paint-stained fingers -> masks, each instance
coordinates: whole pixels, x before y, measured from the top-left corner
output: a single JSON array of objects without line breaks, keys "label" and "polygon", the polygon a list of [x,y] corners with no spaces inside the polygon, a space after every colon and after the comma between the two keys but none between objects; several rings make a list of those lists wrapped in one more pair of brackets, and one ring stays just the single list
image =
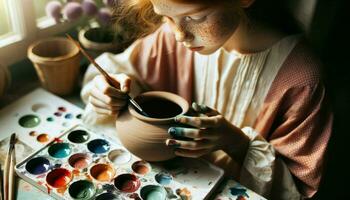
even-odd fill
[{"label": "paint-stained fingers", "polygon": [[[108,96],[124,99],[128,98],[127,97],[126,93],[119,90],[119,86],[116,88],[115,86],[111,86],[107,81],[102,75],[97,75],[93,80],[95,88],[99,90],[102,94],[104,94]],[[114,81],[117,82],[117,80]],[[118,84],[119,85],[119,81]],[[114,85],[116,85],[115,83]]]},{"label": "paint-stained fingers", "polygon": [[178,148],[192,150],[196,150],[213,148],[215,146],[208,140],[204,140],[206,139],[201,140],[189,141],[179,140],[171,139],[167,139],[165,143],[166,143],[166,145],[174,148]]},{"label": "paint-stained fingers", "polygon": [[175,118],[175,121],[180,123],[185,124],[199,128],[210,128],[219,126],[225,119],[224,118],[222,115],[214,115],[216,116],[206,117],[208,116],[202,117],[197,117],[183,116],[179,116]]},{"label": "paint-stained fingers", "polygon": [[182,149],[176,149],[175,152],[176,155],[178,156],[194,158],[198,158],[202,156],[211,152],[211,149],[192,150]]},{"label": "paint-stained fingers", "polygon": [[195,111],[208,116],[214,116],[219,115],[221,114],[217,111],[205,105],[196,103],[197,102],[193,102],[192,105],[192,107]]},{"label": "paint-stained fingers", "polygon": [[123,106],[127,103],[127,99],[117,98],[118,97],[113,97],[103,94],[100,90],[95,87],[93,87],[90,92],[90,96],[92,96],[97,99],[98,99],[104,103],[105,104],[107,104],[111,106]]},{"label": "paint-stained fingers", "polygon": [[109,104],[106,104],[98,99],[91,95],[90,94],[89,101],[94,107],[96,107],[101,108],[113,111],[118,111],[124,108],[124,106],[118,105],[114,106]]},{"label": "paint-stained fingers", "polygon": [[215,134],[210,134],[210,130],[208,129],[189,128],[177,127],[170,127],[168,130],[168,132],[171,136],[175,138],[184,137],[196,139],[216,139],[218,136]]}]

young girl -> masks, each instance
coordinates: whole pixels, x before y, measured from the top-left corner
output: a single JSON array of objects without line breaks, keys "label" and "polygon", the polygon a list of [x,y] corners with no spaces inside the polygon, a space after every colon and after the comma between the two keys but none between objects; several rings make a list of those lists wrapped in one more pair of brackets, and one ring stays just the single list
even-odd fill
[{"label": "young girl", "polygon": [[[88,103],[85,121],[89,123],[103,123],[109,120],[112,125],[119,111],[125,107],[126,103],[125,93],[130,92],[132,96],[146,90],[163,90],[179,94],[193,104],[193,110],[205,114],[205,117],[193,117],[183,116],[177,117],[177,122],[190,125],[197,128],[170,127],[169,132],[169,139],[164,143],[174,147],[175,155],[187,157],[203,157],[223,168],[228,176],[233,176],[242,184],[267,198],[278,199],[297,199],[314,196],[320,183],[323,161],[332,126],[332,115],[326,104],[325,90],[321,80],[319,62],[312,54],[298,35],[291,35],[281,26],[287,23],[271,9],[263,9],[277,7],[261,0],[134,0],[124,2],[130,16],[136,17],[134,23],[143,22],[142,30],[148,33],[157,28],[152,34],[137,40],[123,53],[116,55],[106,53],[97,58],[97,62],[101,64],[121,86],[122,93],[115,90],[93,67],[89,67],[85,77],[81,96]],[[183,136],[196,139],[193,141],[177,140],[170,136]]]}]

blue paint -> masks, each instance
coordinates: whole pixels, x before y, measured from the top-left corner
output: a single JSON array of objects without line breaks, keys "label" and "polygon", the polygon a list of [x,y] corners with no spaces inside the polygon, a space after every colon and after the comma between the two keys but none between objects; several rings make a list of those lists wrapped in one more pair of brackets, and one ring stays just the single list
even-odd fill
[{"label": "blue paint", "polygon": [[231,187],[233,188],[229,188],[232,195],[237,196],[247,196],[245,197],[249,198],[248,194],[246,192],[247,190],[243,188],[239,188]]},{"label": "blue paint", "polygon": [[166,185],[170,184],[171,180],[172,182],[172,177],[169,173],[163,172],[159,172],[161,173],[156,174],[155,179],[158,183],[162,185]]},{"label": "blue paint", "polygon": [[48,151],[49,155],[55,158],[64,158],[68,156],[71,152],[71,149],[68,143],[56,143],[49,147]]},{"label": "blue paint", "polygon": [[74,116],[70,113],[69,113],[65,115],[65,118],[68,119],[72,119],[73,117]]},{"label": "blue paint", "polygon": [[109,152],[110,147],[109,143],[105,140],[101,139],[96,139],[91,141],[87,144],[89,151],[90,151],[97,154],[106,153],[108,150]]},{"label": "blue paint", "polygon": [[50,167],[50,163],[49,160],[43,157],[37,157],[30,160],[26,163],[25,168],[30,174],[37,175],[44,173],[48,171]]}]

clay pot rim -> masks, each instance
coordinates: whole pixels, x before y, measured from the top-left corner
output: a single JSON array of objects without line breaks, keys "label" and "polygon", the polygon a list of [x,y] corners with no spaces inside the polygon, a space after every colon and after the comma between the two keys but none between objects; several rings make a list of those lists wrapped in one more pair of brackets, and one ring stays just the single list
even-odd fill
[{"label": "clay pot rim", "polygon": [[101,29],[100,27],[92,27],[94,28],[85,29],[81,29],[78,34],[78,36],[79,40],[84,47],[84,48],[94,50],[102,50],[100,51],[107,49],[115,50],[119,48],[118,47],[119,42],[115,42],[117,41],[103,43],[95,42],[89,39],[85,36],[87,32],[92,30]]},{"label": "clay pot rim", "polygon": [[[47,63],[48,62],[52,62],[63,61],[71,58],[77,56],[79,56],[80,52],[79,48],[71,41],[67,38],[61,37],[51,37],[47,38],[38,40],[29,46],[27,53],[27,54],[29,58],[37,63],[39,62],[43,62]],[[34,48],[35,48],[45,42],[49,42],[47,41],[55,42],[53,41],[58,41],[65,42],[73,47],[73,50],[69,53],[65,55],[61,56],[53,57],[45,57],[38,55],[33,52]]]},{"label": "clay pot rim", "polygon": [[[189,109],[189,103],[182,97],[176,94],[168,92],[162,91],[150,91],[141,94],[135,98],[136,102],[138,98],[143,97],[156,97],[165,99],[175,103],[181,107],[182,108],[182,112],[176,116],[181,115],[184,115]],[[142,115],[136,111],[132,105],[129,105],[128,108],[129,112],[135,117],[143,121],[157,123],[165,123],[174,122],[175,120],[175,116],[170,118],[153,118]]]}]

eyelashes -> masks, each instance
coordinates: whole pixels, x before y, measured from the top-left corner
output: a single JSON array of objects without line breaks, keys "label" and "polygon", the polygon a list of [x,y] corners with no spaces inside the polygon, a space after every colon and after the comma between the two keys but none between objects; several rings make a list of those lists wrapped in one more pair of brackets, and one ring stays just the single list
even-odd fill
[{"label": "eyelashes", "polygon": [[185,18],[184,16],[184,21],[186,22],[190,22],[199,23],[204,22],[207,18],[207,16],[205,16],[197,18],[196,17],[186,16]]}]

